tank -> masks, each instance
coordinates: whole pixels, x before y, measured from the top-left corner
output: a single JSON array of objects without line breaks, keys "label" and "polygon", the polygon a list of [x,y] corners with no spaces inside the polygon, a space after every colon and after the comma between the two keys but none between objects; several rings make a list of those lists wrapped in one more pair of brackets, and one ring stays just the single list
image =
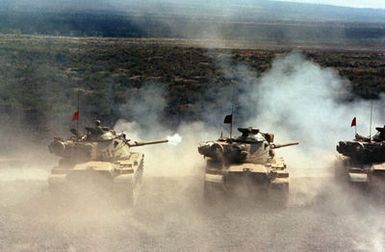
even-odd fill
[{"label": "tank", "polygon": [[233,194],[262,197],[268,196],[268,199],[281,204],[286,204],[288,198],[289,188],[289,170],[282,157],[277,157],[274,150],[278,148],[299,144],[298,143],[278,144],[274,144],[274,134],[270,133],[262,133],[259,129],[249,128],[237,128],[243,134],[236,138],[224,138],[222,137],[215,141],[211,141],[203,143],[198,146],[198,152],[207,159],[206,164],[204,182],[204,195],[206,200],[210,202],[215,202],[220,197]]},{"label": "tank", "polygon": [[335,168],[335,174],[337,179],[347,181],[352,184],[359,185],[371,189],[379,190],[384,192],[385,184],[385,127],[376,127],[377,133],[372,137],[365,137],[358,134],[355,135],[355,139],[350,141],[339,141],[336,147],[338,154],[338,164]]},{"label": "tank", "polygon": [[85,190],[98,190],[109,193],[112,192],[114,196],[118,196],[119,200],[123,200],[131,204],[135,203],[138,188],[142,180],[144,165],[144,154],[139,152],[132,152],[131,148],[152,144],[157,144],[169,142],[166,140],[148,142],[138,142],[127,139],[125,134],[121,133],[116,133],[113,129],[101,126],[100,121],[96,121],[96,127],[86,127],[86,134],[82,134],[74,129],[70,129],[73,134],[70,138],[66,139],[55,137],[49,146],[49,151],[54,154],[60,157],[58,165],[53,168],[49,176],[48,181],[50,191],[54,193],[65,192],[71,192],[80,193]]}]

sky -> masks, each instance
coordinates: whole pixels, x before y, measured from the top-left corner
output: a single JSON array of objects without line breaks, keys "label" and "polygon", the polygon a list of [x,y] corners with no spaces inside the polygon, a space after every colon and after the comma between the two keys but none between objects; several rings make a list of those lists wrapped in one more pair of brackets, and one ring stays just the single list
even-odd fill
[{"label": "sky", "polygon": [[381,9],[385,9],[385,0],[279,0],[277,1],[295,2],[302,3],[323,4],[341,6],[351,7],[360,8],[368,8]]},{"label": "sky", "polygon": [[[56,2],[56,4],[60,2],[68,4],[68,3],[80,5],[86,5],[93,4],[91,5],[102,4],[128,4],[137,2],[141,3],[156,2],[160,3],[164,2],[179,3],[183,2],[200,3],[204,3],[217,4],[220,6],[224,4],[241,4],[253,5],[258,4],[259,0],[186,0],[182,1],[174,0],[93,0],[60,0]],[[271,1],[294,2],[302,3],[319,4],[361,8],[385,9],[385,0],[269,0]],[[18,4],[40,4],[55,3],[50,0],[0,0],[0,6],[8,2],[14,2]]]}]

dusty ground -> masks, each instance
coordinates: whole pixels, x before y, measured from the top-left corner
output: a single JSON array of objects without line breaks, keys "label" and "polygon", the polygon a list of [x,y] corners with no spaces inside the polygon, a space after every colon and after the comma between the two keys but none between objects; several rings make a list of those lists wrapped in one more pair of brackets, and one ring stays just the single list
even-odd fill
[{"label": "dusty ground", "polygon": [[202,203],[202,181],[200,176],[173,177],[165,178],[145,177],[141,194],[136,209],[124,209],[99,201],[90,203],[86,198],[69,204],[63,204],[53,199],[45,189],[47,187],[43,172],[37,177],[30,176],[28,181],[19,180],[29,173],[25,170],[0,184],[0,251],[181,251],[240,251],[244,250],[275,251],[385,251],[385,205],[375,200],[337,185],[330,179],[293,178],[289,206],[285,209],[276,209],[264,206],[263,202],[231,201],[215,206],[208,207]]}]

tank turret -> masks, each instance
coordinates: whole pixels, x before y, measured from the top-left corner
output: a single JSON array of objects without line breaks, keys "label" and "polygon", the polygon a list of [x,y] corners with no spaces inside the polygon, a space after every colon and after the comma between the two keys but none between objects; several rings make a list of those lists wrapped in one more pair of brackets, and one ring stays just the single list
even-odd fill
[{"label": "tank turret", "polygon": [[263,133],[258,130],[260,129],[246,128],[237,128],[243,134],[237,138],[221,138],[216,141],[212,141],[200,144],[198,147],[198,152],[202,155],[218,161],[225,161],[228,163],[240,163],[245,162],[252,157],[252,162],[261,163],[267,162],[274,157],[274,149],[300,144],[298,142],[283,144],[274,144],[274,134],[270,133]]},{"label": "tank turret", "polygon": [[375,191],[378,191],[379,187],[383,189],[379,190],[385,192],[385,127],[376,127],[377,133],[372,137],[367,137],[357,134],[355,136],[355,140],[345,141],[339,141],[336,147],[337,152],[339,153],[337,165],[335,167],[335,174],[337,179],[343,179],[353,184],[358,184],[366,186],[370,188],[376,188]]},{"label": "tank turret", "polygon": [[367,164],[377,162],[385,162],[385,125],[384,128],[377,127],[377,133],[372,137],[368,137],[362,136],[358,134],[355,135],[355,139],[351,141],[339,141],[336,148],[339,153],[354,160],[358,162]]},{"label": "tank turret", "polygon": [[129,149],[132,147],[136,147],[163,143],[167,143],[169,140],[163,140],[144,142],[140,142],[127,140],[125,134],[116,134],[113,130],[105,132],[96,139],[87,137],[87,135],[76,138],[73,137],[68,139],[56,138],[49,144],[49,151],[54,154],[63,158],[69,158],[79,160],[89,160],[106,159],[105,155],[102,153],[108,152],[110,153],[108,158],[123,158],[130,154]]}]

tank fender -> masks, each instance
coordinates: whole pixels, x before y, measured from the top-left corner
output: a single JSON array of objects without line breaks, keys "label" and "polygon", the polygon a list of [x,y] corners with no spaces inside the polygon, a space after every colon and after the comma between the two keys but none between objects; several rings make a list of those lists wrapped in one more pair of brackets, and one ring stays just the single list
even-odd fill
[{"label": "tank fender", "polygon": [[271,171],[270,174],[269,174],[272,179],[281,178],[289,178],[289,173],[287,171],[281,170],[277,170],[279,171]]},{"label": "tank fender", "polygon": [[277,186],[288,185],[289,183],[289,178],[276,178],[272,180],[271,183],[272,186]]},{"label": "tank fender", "polygon": [[348,173],[349,179],[349,181],[357,183],[367,183],[368,181],[368,175],[365,173],[361,173],[353,172],[355,173],[350,172]]},{"label": "tank fender", "polygon": [[385,172],[385,163],[379,163],[381,164],[376,164],[372,166],[372,170],[375,171]]}]

